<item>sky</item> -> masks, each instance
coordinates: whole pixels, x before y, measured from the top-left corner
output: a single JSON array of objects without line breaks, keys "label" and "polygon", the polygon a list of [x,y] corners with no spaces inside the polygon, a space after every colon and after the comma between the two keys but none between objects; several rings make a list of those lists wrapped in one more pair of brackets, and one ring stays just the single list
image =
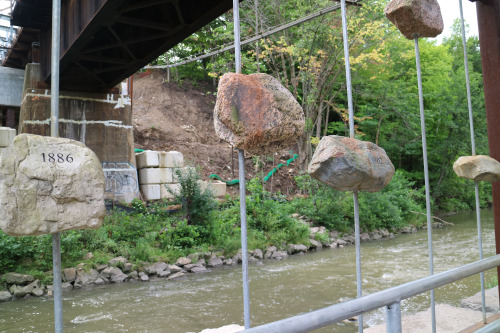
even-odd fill
[{"label": "sky", "polygon": [[[438,0],[440,6],[443,19],[444,23],[444,29],[442,34],[437,37],[438,41],[442,41],[443,36],[450,36],[450,29],[455,19],[460,17],[459,0]],[[471,36],[473,35],[478,36],[477,20],[476,11],[476,4],[467,0],[462,0],[463,10],[465,23],[469,24],[470,28],[469,32],[466,36]]]}]

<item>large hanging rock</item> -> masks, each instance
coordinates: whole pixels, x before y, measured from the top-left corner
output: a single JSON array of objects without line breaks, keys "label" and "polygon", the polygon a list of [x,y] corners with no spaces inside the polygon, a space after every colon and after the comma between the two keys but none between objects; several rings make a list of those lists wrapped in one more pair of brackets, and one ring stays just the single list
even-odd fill
[{"label": "large hanging rock", "polygon": [[484,181],[495,182],[500,180],[500,163],[496,160],[488,156],[482,155],[477,155],[475,156],[463,156],[457,159],[453,166],[455,173],[460,177],[469,179],[477,181]]},{"label": "large hanging rock", "polygon": [[215,130],[218,136],[236,148],[255,154],[263,154],[276,151],[294,144],[305,128],[305,122],[303,110],[290,92],[276,79],[266,74],[255,74],[247,75],[231,73],[227,73],[220,80],[214,114],[214,122]]},{"label": "large hanging rock", "polygon": [[442,33],[444,26],[439,4],[438,4],[437,0],[391,0],[385,8],[385,15],[401,32],[407,39],[414,39],[414,35],[418,33],[418,37],[435,37]]},{"label": "large hanging rock", "polygon": [[15,236],[47,234],[74,229],[97,228],[101,226],[105,215],[104,195],[105,183],[102,167],[96,155],[82,143],[68,139],[47,137],[28,134],[21,134],[14,139],[13,144],[3,151],[0,158],[0,227],[5,233]]},{"label": "large hanging rock", "polygon": [[395,171],[394,167],[387,155],[384,149],[372,143],[339,136],[327,136],[322,139],[318,145],[308,169],[309,174],[314,178],[319,180],[331,187],[340,191],[362,191],[375,192],[380,190],[386,186],[390,181]]}]

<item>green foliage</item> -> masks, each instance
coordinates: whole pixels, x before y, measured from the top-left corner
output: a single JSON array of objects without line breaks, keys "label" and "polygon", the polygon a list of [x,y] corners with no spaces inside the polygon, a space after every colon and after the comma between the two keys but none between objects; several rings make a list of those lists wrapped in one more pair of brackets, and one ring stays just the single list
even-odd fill
[{"label": "green foliage", "polygon": [[[210,222],[211,215],[216,207],[216,203],[214,197],[209,188],[202,189],[198,173],[194,168],[189,167],[182,170],[180,169],[176,170],[176,174],[180,187],[179,191],[174,190],[167,185],[165,185],[168,191],[173,195],[176,202],[182,205],[182,209],[187,223],[199,226],[203,236],[207,237],[210,232],[211,227]],[[202,229],[207,229],[202,231]]]}]

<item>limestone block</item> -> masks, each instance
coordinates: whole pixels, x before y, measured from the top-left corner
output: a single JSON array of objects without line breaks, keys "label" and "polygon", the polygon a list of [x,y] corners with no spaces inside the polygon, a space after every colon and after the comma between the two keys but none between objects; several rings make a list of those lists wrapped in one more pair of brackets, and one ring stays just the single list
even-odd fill
[{"label": "limestone block", "polygon": [[101,226],[105,215],[104,195],[105,183],[102,167],[95,153],[79,142],[68,139],[47,137],[28,134],[20,134],[14,140],[12,145],[4,150],[0,162],[0,228],[6,233],[14,236],[48,234],[74,229],[97,228]]},{"label": "limestone block", "polygon": [[444,26],[439,4],[438,4],[437,0],[391,0],[385,8],[385,15],[401,32],[407,39],[414,39],[414,35],[418,33],[418,37],[435,37],[443,31]]},{"label": "limestone block", "polygon": [[140,190],[142,193],[146,201],[155,200],[159,200],[161,197],[161,191],[160,187],[164,185],[157,184],[153,184],[155,185],[140,185]]},{"label": "limestone block", "polygon": [[139,184],[141,185],[160,184],[161,182],[161,170],[158,168],[145,168],[139,170]]},{"label": "limestone block", "polygon": [[14,138],[16,135],[16,130],[8,127],[0,127],[0,148],[3,147],[7,147],[11,144],[14,139]]},{"label": "limestone block", "polygon": [[154,151],[147,150],[136,154],[136,159],[137,169],[147,168],[158,167],[159,165],[159,159],[158,152]]},{"label": "limestone block", "polygon": [[215,197],[224,197],[226,193],[226,183],[218,181],[215,181],[208,184],[208,187]]},{"label": "limestone block", "polygon": [[454,163],[453,168],[456,174],[460,177],[469,179],[477,181],[484,181],[495,182],[500,180],[500,163],[496,160],[488,156],[482,155],[477,155],[475,156],[462,156]]},{"label": "limestone block", "polygon": [[174,151],[170,151],[168,152],[159,152],[159,166],[162,168],[173,168],[177,167],[178,168],[183,166],[184,165],[184,161],[183,154],[180,152]]},{"label": "limestone block", "polygon": [[160,172],[160,182],[163,183],[173,183],[173,168],[163,168],[161,167],[159,168]]},{"label": "limestone block", "polygon": [[219,137],[239,149],[246,150],[253,154],[264,154],[276,151],[294,144],[303,131],[305,126],[304,112],[291,93],[276,79],[271,76],[262,73],[247,75],[231,73],[227,73],[220,80],[214,112],[214,125],[216,133]]},{"label": "limestone block", "polygon": [[175,193],[179,193],[181,188],[180,184],[161,184],[161,199],[171,199],[175,197],[168,191],[166,187],[169,187]]},{"label": "limestone block", "polygon": [[395,170],[393,165],[383,149],[372,143],[339,136],[327,136],[321,140],[312,158],[308,171],[312,177],[321,181],[333,188],[340,191],[362,191],[375,192],[380,190],[388,184],[394,174]]}]

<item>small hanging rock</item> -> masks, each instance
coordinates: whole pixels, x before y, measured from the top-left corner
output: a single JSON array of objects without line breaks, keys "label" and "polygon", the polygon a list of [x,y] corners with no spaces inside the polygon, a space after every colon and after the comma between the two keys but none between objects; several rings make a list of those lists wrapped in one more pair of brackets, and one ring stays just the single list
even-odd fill
[{"label": "small hanging rock", "polygon": [[253,154],[262,154],[274,152],[292,145],[303,132],[305,125],[304,113],[301,107],[290,92],[277,80],[271,76],[261,73],[248,75],[231,73],[227,73],[220,80],[214,112],[214,126],[218,137],[235,147]]},{"label": "small hanging rock", "polygon": [[477,155],[475,156],[462,156],[454,163],[453,168],[457,176],[477,181],[484,181],[495,182],[500,180],[500,163],[496,160],[488,156],[482,155]]},{"label": "small hanging rock", "polygon": [[439,4],[438,4],[437,0],[391,0],[385,8],[385,15],[401,32],[407,39],[414,39],[414,35],[418,33],[418,37],[435,37],[442,33],[444,26]]},{"label": "small hanging rock", "polygon": [[340,191],[362,191],[375,192],[380,190],[386,186],[390,181],[395,171],[394,167],[387,155],[384,149],[372,143],[339,136],[327,136],[322,139],[318,145],[308,169],[309,174],[314,178],[319,180],[331,187]]}]

